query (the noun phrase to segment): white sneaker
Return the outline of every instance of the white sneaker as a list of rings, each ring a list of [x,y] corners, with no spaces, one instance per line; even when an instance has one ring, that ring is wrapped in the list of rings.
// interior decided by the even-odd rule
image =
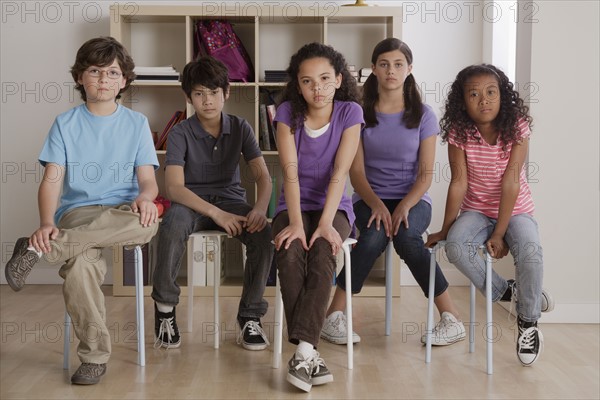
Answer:
[[[440,320],[433,329],[432,342],[431,340],[432,345],[439,346],[443,346],[452,344],[465,339],[466,335],[465,327],[462,322],[449,312],[443,312]],[[421,343],[426,345],[427,334],[424,334],[421,338]]]
[[[345,314],[341,311],[335,311],[325,319],[325,322],[320,335],[324,339],[335,344],[347,344],[347,323]],[[359,343],[361,339],[359,335],[354,332],[352,333],[353,343]]]

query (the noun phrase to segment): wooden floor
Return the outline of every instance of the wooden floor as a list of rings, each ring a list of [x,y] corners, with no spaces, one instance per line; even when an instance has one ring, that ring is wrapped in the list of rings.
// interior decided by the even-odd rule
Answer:
[[[153,349],[153,320],[151,299],[146,297],[146,367],[137,366],[134,299],[107,295],[106,300],[113,346],[107,373],[99,384],[90,387],[70,385],[69,378],[79,364],[72,344],[71,372],[62,371],[63,322],[64,308],[60,285],[29,285],[16,294],[3,284],[0,288],[1,341],[0,354],[0,399],[194,399],[198,398],[227,399],[316,398],[355,399],[600,399],[600,338],[598,325],[545,324],[541,326],[545,340],[545,350],[541,358],[532,368],[520,366],[515,353],[515,328],[507,319],[506,310],[494,305],[497,340],[494,345],[494,375],[487,376],[483,323],[478,326],[475,353],[469,355],[467,340],[445,348],[434,348],[432,364],[424,364],[425,349],[419,342],[426,315],[426,301],[417,287],[402,288],[402,297],[394,299],[394,318],[391,337],[384,336],[384,301],[380,298],[356,298],[354,324],[363,341],[355,349],[354,370],[346,370],[346,347],[324,343],[318,349],[334,375],[335,382],[314,388],[308,395],[285,382],[286,368],[271,369],[271,348],[258,352],[246,351],[236,344],[235,318],[238,298],[223,298],[221,303],[222,341],[220,350],[214,350],[209,326],[212,319],[212,302],[210,298],[195,298],[194,334],[183,333],[181,348],[166,351]],[[451,293],[460,307],[464,320],[468,319],[468,288],[451,288]],[[185,328],[186,299],[178,310],[180,328]],[[292,354],[293,347],[285,342],[283,352],[283,366]],[[273,309],[263,320],[272,338]],[[479,296],[477,313],[484,319],[483,298]]]

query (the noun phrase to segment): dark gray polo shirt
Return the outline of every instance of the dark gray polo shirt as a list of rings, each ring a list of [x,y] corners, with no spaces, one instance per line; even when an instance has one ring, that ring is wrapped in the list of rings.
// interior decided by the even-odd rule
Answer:
[[[239,161],[242,154],[246,163],[262,155],[250,124],[245,119],[232,115],[222,113],[222,123],[221,134],[216,139],[203,129],[195,114],[186,120],[173,127],[168,137],[166,157],[166,165],[179,165],[184,167],[185,186],[197,195],[214,195],[232,199],[239,199],[246,201],[245,191],[240,183]]]

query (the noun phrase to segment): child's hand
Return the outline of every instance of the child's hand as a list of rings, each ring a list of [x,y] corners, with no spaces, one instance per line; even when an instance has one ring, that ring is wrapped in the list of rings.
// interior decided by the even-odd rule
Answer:
[[[53,224],[49,225],[41,225],[31,236],[29,240],[29,245],[34,247],[36,251],[46,253],[50,253],[52,249],[50,245],[49,241],[55,239],[59,232],[59,229]]]
[[[268,222],[266,216],[262,213],[254,209],[252,209],[247,215],[247,220],[244,226],[249,233],[260,232],[266,226]]]
[[[248,219],[247,217],[234,214],[221,210],[219,210],[217,214],[213,217],[214,221],[227,232],[227,234],[233,237],[238,236],[241,234],[244,227],[247,223]]]
[[[391,217],[392,221],[392,225],[393,235],[396,236],[401,225],[404,221],[405,228],[409,229],[408,216],[410,209],[402,202],[400,202],[394,211]]]
[[[509,250],[507,245],[502,237],[497,235],[492,235],[486,244],[486,247],[489,253],[493,258],[500,259],[507,255]]]
[[[286,250],[290,248],[289,247],[294,240],[299,239],[301,243],[304,250],[308,251],[309,249],[306,242],[306,236],[302,225],[295,225],[291,224],[286,227],[278,233],[274,240],[276,250],[279,250],[281,248],[282,244]]]
[[[319,237],[321,237],[329,242],[331,246],[333,255],[337,255],[342,246],[342,241],[341,237],[335,228],[331,225],[327,226],[323,226],[319,225],[315,231],[312,236],[309,245],[309,249],[313,244]]]
[[[143,227],[147,227],[154,223],[158,222],[158,210],[156,206],[153,201],[148,199],[144,197],[138,196],[133,202],[131,206],[133,212],[140,214],[140,222]]]
[[[447,234],[441,231],[429,235],[425,244],[425,247],[430,248],[431,248],[436,245],[439,241],[445,240],[447,236]]]
[[[371,216],[367,224],[367,228],[369,228],[374,220],[376,224],[376,228],[379,232],[382,223],[387,237],[390,237],[391,232],[392,228],[392,218],[390,212],[382,201],[379,201],[377,205],[371,209]]]

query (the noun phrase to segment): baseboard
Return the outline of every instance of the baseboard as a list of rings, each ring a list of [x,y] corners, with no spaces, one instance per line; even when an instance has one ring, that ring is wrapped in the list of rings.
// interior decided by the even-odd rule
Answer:
[[[60,267],[56,265],[45,265],[40,263],[35,265],[27,279],[27,284],[63,284],[63,280],[58,273]],[[113,281],[112,272],[112,268],[108,268],[104,282],[105,285],[112,285]],[[3,272],[0,276],[0,284],[5,284],[7,283]]]

